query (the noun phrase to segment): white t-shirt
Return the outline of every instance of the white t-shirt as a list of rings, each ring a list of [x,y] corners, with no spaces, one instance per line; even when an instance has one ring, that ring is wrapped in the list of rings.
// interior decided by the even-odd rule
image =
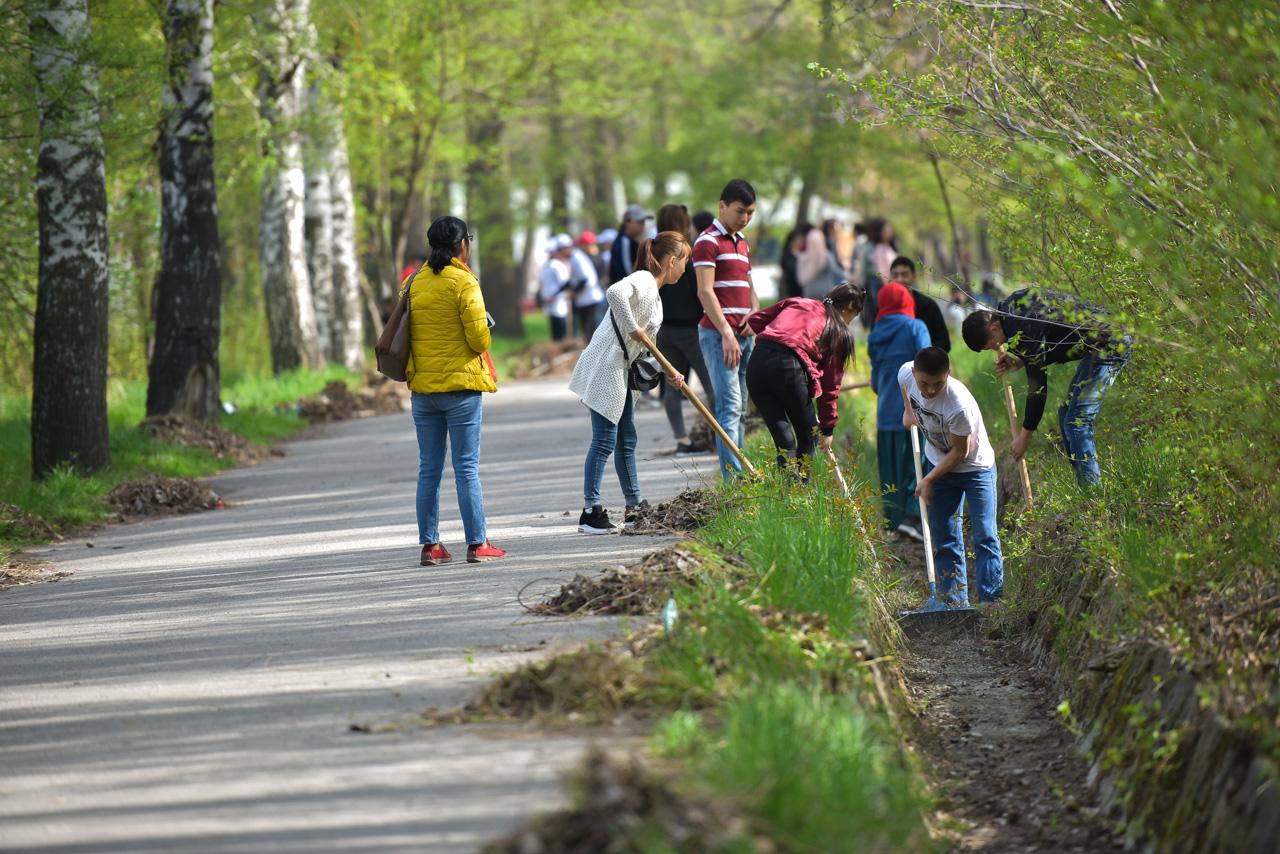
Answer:
[[[571,257],[571,273],[574,283],[585,281],[585,286],[574,295],[574,307],[594,306],[604,301],[605,295],[599,284],[599,278],[592,259],[585,251],[575,248]]]
[[[570,282],[570,269],[568,263],[558,258],[550,258],[543,267],[539,279],[544,312],[549,316],[555,318],[567,318],[569,311],[570,291],[565,288]]]
[[[915,381],[912,362],[906,362],[899,368],[898,382],[906,391],[925,439],[925,456],[936,467],[951,449],[951,435],[967,436],[976,435],[978,441],[965,457],[952,471],[958,472],[972,472],[991,468],[995,463],[995,451],[989,440],[981,413],[975,399],[963,383],[950,376],[944,390],[932,399],[925,399]]]

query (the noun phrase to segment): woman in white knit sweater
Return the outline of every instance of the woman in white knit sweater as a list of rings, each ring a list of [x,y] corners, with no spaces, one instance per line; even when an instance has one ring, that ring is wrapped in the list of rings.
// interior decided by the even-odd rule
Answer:
[[[658,289],[679,279],[692,253],[686,235],[670,230],[640,244],[634,272],[611,286],[605,294],[609,309],[575,367],[569,387],[591,411],[592,439],[584,466],[584,509],[579,521],[579,532],[601,534],[616,531],[599,499],[608,458],[612,454],[627,507],[624,522],[630,523],[636,508],[642,503],[636,467],[635,395],[628,390],[628,370],[630,363],[645,353],[642,342],[646,336],[653,341],[663,320]],[[668,379],[677,389],[683,385],[683,376]],[[625,354],[619,340],[620,336],[627,347]]]

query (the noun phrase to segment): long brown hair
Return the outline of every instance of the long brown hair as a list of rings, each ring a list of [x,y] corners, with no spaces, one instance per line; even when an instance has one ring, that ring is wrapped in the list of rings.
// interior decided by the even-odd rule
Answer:
[[[692,233],[692,225],[690,217],[684,206],[673,204],[666,204],[658,209],[655,223],[658,232],[673,231],[688,235]]]
[[[818,348],[826,360],[836,365],[842,365],[855,354],[855,342],[853,334],[838,313],[841,309],[857,311],[861,310],[865,301],[865,290],[863,286],[849,282],[842,282],[830,291],[823,299],[826,312],[826,324],[818,340]]]
[[[651,240],[647,239],[639,245],[635,269],[648,271],[656,278],[661,271],[662,264],[671,257],[687,257],[692,253],[687,234],[676,231],[663,231]]]

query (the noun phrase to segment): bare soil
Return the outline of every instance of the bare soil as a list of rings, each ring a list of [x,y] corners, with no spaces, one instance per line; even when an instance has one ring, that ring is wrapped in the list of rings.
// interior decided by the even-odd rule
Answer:
[[[593,854],[605,851],[639,851],[659,847],[663,851],[696,852],[736,849],[746,842],[752,850],[766,852],[776,849],[763,837],[754,838],[749,823],[728,804],[696,799],[677,791],[674,781],[632,758],[616,759],[595,748],[570,781],[570,788],[579,794],[574,807],[537,819],[529,828],[509,838],[490,844],[484,850],[493,854]]]
[[[283,453],[256,444],[237,434],[214,425],[176,415],[169,414],[150,417],[141,422],[138,429],[162,441],[207,449],[220,459],[232,459],[238,465],[253,464]]]
[[[666,535],[670,534],[687,535],[695,531],[708,521],[716,509],[714,493],[706,489],[690,489],[682,492],[670,501],[653,506],[638,508],[634,527],[621,531],[627,535]]]
[[[1029,663],[1017,643],[988,636],[982,616],[966,629],[908,637],[903,661],[908,690],[918,712],[918,745],[939,798],[939,825],[954,850],[993,852],[1094,852],[1123,849],[1123,838],[1097,807],[1098,800],[1087,784],[1088,762],[1075,748],[1075,737],[1057,710],[1063,694],[1043,671]],[[897,540],[889,545],[916,588],[925,576],[922,546]]]
[[[139,479],[124,482],[110,491],[107,496],[108,503],[123,517],[142,517],[176,515],[217,509],[222,503],[218,495],[206,486],[190,478],[167,477],[153,474]]]
[[[392,382],[382,375],[370,373],[366,377],[367,387],[353,392],[343,381],[332,381],[325,386],[320,393],[301,398],[298,403],[298,412],[313,423],[337,421],[382,414],[391,414],[403,412],[408,408],[409,391],[402,383]]]
[[[516,354],[512,374],[515,379],[524,379],[553,376],[567,376],[571,375],[583,348],[581,342],[575,339],[570,338],[557,342],[547,341],[535,343]]]
[[[69,576],[69,572],[57,570],[52,563],[41,561],[29,561],[15,556],[9,560],[4,568],[0,568],[0,590],[5,590],[17,586],[36,583],[53,582]]]
[[[27,512],[14,504],[0,503],[0,537],[17,540],[55,540],[60,538],[52,525],[42,517]]]
[[[702,559],[680,545],[650,553],[638,563],[628,567],[613,568],[596,575],[578,574],[551,596],[527,608],[533,613],[544,615],[651,615],[657,613],[672,593],[673,587],[689,581]]]

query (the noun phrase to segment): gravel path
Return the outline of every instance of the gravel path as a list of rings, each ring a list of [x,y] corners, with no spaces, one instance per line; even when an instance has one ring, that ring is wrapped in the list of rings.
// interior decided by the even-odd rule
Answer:
[[[462,701],[488,673],[619,627],[609,619],[558,620],[526,616],[515,595],[527,581],[628,563],[668,541],[649,537],[589,537],[575,533],[589,423],[584,410],[558,380],[511,385],[486,401],[482,475],[492,540],[512,553],[507,561],[477,568],[461,562],[430,570],[418,567],[413,507],[417,452],[408,414],[325,426],[312,438],[287,445],[287,457],[211,479],[229,508],[211,513],[111,527],[38,553],[74,575],[56,583],[19,587],[0,596],[0,849],[30,851],[468,851],[563,801],[560,773],[584,750],[584,738],[504,727],[454,727],[375,736],[348,733],[351,723],[378,724]],[[640,410],[641,481],[651,502],[666,499],[715,471],[715,457],[655,457],[672,444],[661,411]],[[443,535],[456,556],[464,552],[450,472],[446,470]],[[611,468],[606,477],[606,499],[620,509],[621,495]]]

